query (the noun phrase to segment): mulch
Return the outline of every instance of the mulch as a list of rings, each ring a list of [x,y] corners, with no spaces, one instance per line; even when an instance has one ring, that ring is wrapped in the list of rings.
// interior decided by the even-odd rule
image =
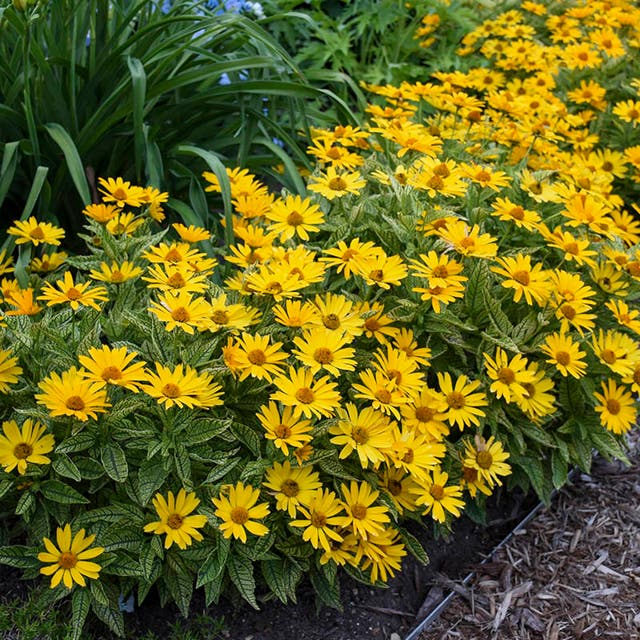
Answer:
[[[630,467],[596,457],[590,474],[579,473],[570,485],[558,493],[551,504],[484,563],[476,566],[474,579],[465,585],[440,576],[441,585],[458,593],[445,612],[420,636],[420,640],[593,640],[597,638],[620,638],[624,640],[640,640],[640,435],[637,431],[630,439]]]

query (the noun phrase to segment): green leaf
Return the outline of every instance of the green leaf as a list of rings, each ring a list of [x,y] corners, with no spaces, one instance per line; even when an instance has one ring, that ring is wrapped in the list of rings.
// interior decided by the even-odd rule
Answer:
[[[308,543],[304,541],[301,537],[294,536],[284,540],[278,541],[275,546],[279,550],[287,557],[306,558],[310,557],[314,552],[313,547]]]
[[[139,59],[127,56],[127,64],[131,76],[133,106],[132,113],[133,119],[134,147],[137,181],[141,180],[143,157],[145,149],[144,113],[147,79],[143,64]]]
[[[184,617],[188,618],[190,604],[193,592],[193,578],[189,573],[181,571],[170,571],[166,578],[165,583],[173,599]]]
[[[194,445],[209,442],[215,437],[227,430],[229,427],[229,422],[225,420],[216,420],[208,419],[197,420],[190,424],[185,431],[183,435],[184,439],[186,445]]]
[[[35,509],[35,498],[34,494],[30,491],[25,491],[20,497],[16,506],[15,511],[16,515],[21,515],[28,521],[31,514]]]
[[[154,459],[144,461],[140,467],[137,480],[137,492],[142,505],[146,506],[150,499],[161,486],[167,478],[168,472],[160,460],[153,458]]]
[[[559,489],[566,483],[568,475],[568,465],[566,461],[559,452],[551,451],[551,458],[552,480],[554,488]]]
[[[260,457],[260,453],[261,437],[250,427],[238,422],[232,422],[230,425],[230,429],[234,436],[242,443],[246,445],[254,456]]]
[[[88,589],[77,589],[73,592],[72,601],[72,615],[71,624],[72,634],[71,636],[72,640],[82,640],[82,631],[90,608],[91,598]]]
[[[0,498],[4,497],[13,487],[13,482],[9,479],[2,479],[4,480],[0,480]]]
[[[316,594],[324,605],[338,610],[343,612],[343,607],[340,595],[340,589],[337,580],[332,583],[326,578],[324,574],[314,572],[309,575]]]
[[[49,123],[44,125],[45,129],[62,150],[72,179],[78,193],[84,205],[90,204],[92,200],[90,194],[81,158],[75,145],[71,137],[64,127],[58,123]]]
[[[4,564],[16,568],[26,569],[40,566],[40,562],[34,555],[34,549],[30,547],[18,545],[14,545],[12,546],[8,546],[0,547],[0,564]]]
[[[125,630],[123,617],[121,612],[115,610],[114,606],[106,606],[94,599],[91,604],[93,610],[97,617],[110,628],[113,633],[118,637],[125,637]]]
[[[76,434],[65,438],[55,449],[55,453],[72,453],[86,450],[93,446],[95,442],[95,435],[85,430],[83,430]]]
[[[185,488],[190,490],[191,486],[191,463],[188,452],[185,447],[181,442],[177,441],[175,445],[174,453],[173,457],[177,474]]]
[[[154,582],[159,577],[161,568],[161,563],[154,550],[151,544],[144,544],[140,553],[140,564],[144,578],[149,582]]]
[[[90,580],[90,590],[91,594],[95,601],[105,606],[109,607],[109,599],[102,584],[99,580]]]
[[[228,559],[227,568],[227,572],[232,582],[236,587],[244,599],[255,609],[259,611],[259,607],[255,598],[255,590],[256,586],[253,574],[253,567],[252,563],[248,558],[238,555],[230,555]]]
[[[290,601],[296,603],[296,587],[302,575],[301,569],[295,564],[286,559],[265,560],[261,562],[261,571],[267,585],[280,601],[286,604]]]
[[[46,179],[47,174],[49,170],[48,167],[39,166],[36,171],[36,173],[23,210],[20,217],[21,220],[25,220],[31,215]]]
[[[409,551],[421,564],[426,565],[429,563],[429,558],[425,550],[420,543],[417,538],[410,533],[405,529],[399,527],[398,529],[402,540]]]
[[[225,463],[214,468],[208,475],[203,484],[211,484],[224,477],[235,467],[243,460],[239,457],[235,457],[230,459]]]
[[[19,157],[19,141],[7,142],[4,146],[2,162],[0,169],[0,205],[2,205],[12,183],[15,173]],[[2,248],[7,249],[4,245]]]
[[[44,497],[55,502],[62,504],[88,504],[90,501],[70,486],[58,480],[47,480],[40,485],[40,490]]]
[[[81,481],[82,477],[80,471],[75,463],[67,456],[63,454],[59,454],[54,460],[52,464],[53,469],[60,475],[71,479],[75,481]]]
[[[100,544],[106,551],[110,552],[121,549],[138,552],[141,545],[144,539],[141,531],[128,525],[124,525],[120,527],[111,529],[100,538]]]
[[[590,437],[594,446],[605,458],[610,459],[615,458],[629,465],[631,464],[624,450],[616,436],[599,426],[590,431]]]
[[[115,442],[109,442],[102,446],[101,451],[100,458],[107,475],[117,482],[124,482],[128,476],[128,466],[125,454],[120,445]]]
[[[223,543],[221,539],[217,546],[208,556],[202,564],[198,572],[196,587],[198,588],[213,581],[217,581],[222,575],[224,571],[229,553],[230,547],[228,540]]]

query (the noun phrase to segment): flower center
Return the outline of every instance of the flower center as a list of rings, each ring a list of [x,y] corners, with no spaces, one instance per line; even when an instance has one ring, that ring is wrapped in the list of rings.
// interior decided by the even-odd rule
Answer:
[[[173,263],[181,262],[183,258],[181,254],[177,249],[173,248],[165,255],[165,261]]]
[[[329,188],[334,191],[344,191],[348,186],[346,181],[342,177],[338,176],[331,179],[328,183]]]
[[[120,188],[117,188],[113,193],[112,195],[116,201],[125,201],[127,198],[127,193],[124,189]]]
[[[309,404],[313,402],[315,398],[315,394],[309,387],[304,387],[297,390],[295,394],[295,398],[300,402],[304,404]]]
[[[423,407],[417,407],[415,411],[415,415],[416,419],[420,422],[426,423],[432,420],[437,411],[429,407],[421,406]]]
[[[162,387],[162,392],[165,397],[171,398],[175,398],[181,395],[180,387],[173,383],[167,383]]]
[[[389,404],[392,399],[392,394],[388,390],[384,389],[378,389],[374,395],[375,399],[384,404]]]
[[[555,359],[557,363],[563,366],[567,366],[571,361],[571,357],[569,353],[565,351],[558,351],[555,355]]]
[[[621,408],[619,401],[613,398],[607,399],[606,407],[608,412],[613,415],[617,415],[620,412]]]
[[[480,182],[489,182],[491,179],[491,175],[488,171],[482,170],[476,174],[475,179]]]
[[[249,362],[255,365],[260,366],[264,364],[267,360],[266,355],[261,349],[254,349],[247,354],[247,358]]]
[[[563,315],[569,320],[573,320],[575,317],[577,312],[576,311],[574,307],[568,304],[564,304],[561,308],[560,310],[562,314]]]
[[[434,190],[439,190],[443,188],[444,184],[444,180],[438,175],[434,175],[427,181],[427,186]]]
[[[579,253],[579,247],[577,243],[578,242],[573,241],[565,244],[564,247],[565,251],[573,255],[578,255]]]
[[[282,483],[281,487],[281,491],[285,496],[289,497],[293,497],[299,494],[299,485],[295,480],[291,479],[287,479]]]
[[[433,171],[434,175],[444,178],[448,177],[450,175],[450,171],[446,163],[440,163],[434,167]],[[434,134],[439,136],[439,131],[438,134]]]
[[[374,281],[378,282],[383,280],[384,278],[384,273],[382,269],[375,269],[369,272],[369,278]]]
[[[173,288],[181,288],[185,286],[186,282],[183,276],[179,273],[174,273],[167,279],[167,284]]]
[[[282,293],[283,289],[281,282],[273,281],[269,283],[268,284],[265,288],[268,293],[275,295]]]
[[[26,459],[33,453],[33,449],[31,445],[27,443],[23,442],[18,444],[14,448],[13,452],[16,459],[22,460]]]
[[[503,367],[498,370],[497,376],[500,382],[504,384],[509,385],[514,382],[516,377],[514,371],[507,367]]]
[[[77,289],[74,287],[70,287],[66,293],[66,297],[70,300],[74,301],[77,300],[82,297],[82,293]]]
[[[331,350],[325,347],[322,347],[315,350],[313,356],[315,361],[321,364],[327,364],[332,362],[334,358]]]
[[[327,517],[322,512],[312,511],[310,518],[311,525],[318,528],[321,528],[325,526],[327,521]]]
[[[274,432],[277,437],[281,439],[285,439],[290,437],[292,433],[291,429],[288,425],[280,424],[275,427]]]
[[[524,210],[521,206],[517,206],[515,207],[509,211],[509,216],[517,220],[523,220],[524,218]]]
[[[463,466],[462,470],[463,478],[466,481],[471,483],[476,481],[478,477],[478,473],[476,469],[472,467]]]
[[[71,569],[75,567],[77,563],[77,558],[75,554],[71,552],[65,552],[60,555],[58,562],[60,567],[67,570]]]
[[[352,430],[352,435],[351,433],[353,439],[356,443],[361,445],[366,444],[369,439],[369,434],[367,429],[363,427],[359,426],[355,426]]]
[[[387,488],[393,496],[399,496],[402,492],[402,486],[401,482],[395,479],[389,479],[387,483]]]
[[[524,388],[526,393],[525,396],[528,400],[534,397],[536,393],[535,387],[532,383],[526,382],[521,384]]]
[[[340,327],[340,320],[337,314],[331,313],[323,317],[323,325],[329,329],[334,330]]]
[[[120,283],[124,281],[125,277],[123,273],[119,270],[115,269],[117,270],[112,271],[110,279],[112,283]]]
[[[604,349],[601,353],[601,357],[604,362],[610,365],[615,363],[617,359],[616,354],[610,349]]]
[[[303,215],[296,211],[292,211],[287,217],[286,222],[291,226],[297,226],[301,225],[304,221]]]
[[[482,450],[477,453],[476,457],[476,461],[479,466],[483,469],[488,469],[492,466],[493,462],[493,456],[488,450]]]
[[[223,310],[217,310],[212,313],[211,318],[214,323],[222,325],[229,323],[229,316],[227,312]]]
[[[360,504],[356,504],[351,507],[352,516],[356,519],[362,520],[366,518],[367,512],[367,507]]]
[[[364,325],[367,330],[371,332],[375,332],[381,328],[381,325],[376,317],[372,317],[370,318],[369,318],[365,321]]]
[[[245,524],[249,520],[249,515],[248,511],[245,507],[237,506],[232,509],[230,515],[231,520],[236,524],[241,525]]]
[[[169,516],[167,520],[167,524],[170,528],[175,529],[180,529],[183,523],[183,519],[178,513],[174,513]]]
[[[530,281],[530,276],[529,272],[525,271],[517,271],[512,274],[513,280],[523,285],[529,285]]]
[[[614,168],[612,163],[608,161],[606,161],[603,163],[601,168],[606,172],[610,172]]]
[[[636,369],[633,375],[633,380],[636,384],[640,385],[640,369]]]
[[[433,484],[435,485],[432,485],[429,491],[431,496],[436,500],[438,501],[442,500],[445,494],[444,487],[437,485]]]
[[[463,394],[457,391],[453,391],[447,395],[446,399],[447,403],[450,408],[455,410],[462,409],[465,405],[465,398]]]
[[[447,278],[449,274],[448,275],[448,270],[446,266],[444,265],[437,265],[432,271],[432,273],[434,277],[443,278]]]
[[[118,380],[123,378],[121,370],[117,367],[112,365],[107,367],[103,370],[101,375],[102,379],[108,382],[110,380]]]
[[[475,241],[473,238],[469,237],[465,237],[460,241],[459,245],[461,248],[466,249],[473,248],[475,245]]]
[[[413,449],[406,449],[402,457],[402,461],[407,464],[412,464],[414,460],[414,453]]]
[[[46,237],[41,227],[39,225],[32,229],[29,234],[32,239],[37,240],[42,240]]]
[[[184,307],[178,307],[172,311],[171,316],[174,321],[183,323],[190,321],[190,314],[188,310]]]
[[[350,260],[356,255],[357,255],[357,251],[356,251],[352,249],[348,249],[346,250],[345,250],[341,257],[342,261],[346,262]]]
[[[75,395],[68,398],[65,403],[67,408],[73,411],[80,411],[84,409],[85,403],[83,399],[79,395]]]

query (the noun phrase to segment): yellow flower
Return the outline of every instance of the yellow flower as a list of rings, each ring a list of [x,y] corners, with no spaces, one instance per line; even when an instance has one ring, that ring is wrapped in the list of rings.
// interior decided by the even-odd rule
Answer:
[[[413,490],[417,486],[415,481],[411,474],[407,474],[404,469],[384,468],[381,473],[379,471],[379,485],[387,494],[391,499],[400,515],[405,511],[412,512],[416,509],[415,499]]]
[[[148,269],[148,275],[141,278],[150,284],[146,285],[151,289],[158,289],[163,292],[168,292],[175,293],[184,292],[192,294],[206,292],[209,286],[208,274],[194,271],[188,263],[180,263],[176,264],[166,264],[150,266]]]
[[[276,402],[269,402],[268,405],[262,405],[260,412],[257,416],[266,432],[264,437],[273,441],[274,445],[286,455],[290,455],[288,447],[299,448],[312,441],[312,426],[310,421],[302,419],[296,415],[291,407],[285,407],[281,414]]]
[[[439,465],[446,452],[445,445],[423,434],[418,433],[404,424],[401,430],[394,428],[394,439],[391,449],[387,451],[390,460],[396,468],[411,474],[415,479],[424,478],[427,471]]]
[[[342,371],[354,371],[356,362],[353,358],[356,350],[348,346],[351,342],[351,337],[346,334],[341,335],[337,332],[327,330],[324,326],[303,331],[302,336],[294,337],[294,343],[297,348],[292,351],[293,355],[315,375],[322,369],[334,376],[340,376]]]
[[[295,518],[298,505],[308,505],[316,489],[322,487],[318,474],[309,467],[293,469],[289,461],[285,461],[281,464],[275,461],[274,466],[266,470],[266,479],[263,485],[274,492],[276,500],[276,508],[281,511],[286,511],[291,518]]]
[[[501,267],[491,267],[491,271],[505,277],[500,284],[506,288],[514,289],[514,302],[519,302],[523,295],[528,305],[533,305],[534,302],[542,306],[548,298],[550,286],[550,277],[547,271],[542,269],[542,263],[531,265],[531,259],[529,255],[518,254],[514,257],[500,257],[496,259]]]
[[[627,304],[622,301],[610,300],[605,303],[605,305],[614,315],[617,321],[620,325],[625,326],[635,333],[640,335],[640,311],[636,309],[630,310]]]
[[[58,527],[56,533],[57,548],[49,538],[42,538],[46,551],[38,554],[38,559],[49,566],[40,568],[40,574],[51,576],[51,588],[57,587],[61,581],[67,589],[72,589],[74,582],[82,587],[86,586],[85,578],[98,579],[101,568],[99,564],[89,561],[104,553],[104,547],[90,547],[96,538],[94,534],[86,536],[84,529],[80,529],[72,538],[71,524],[67,524],[62,528]]]
[[[158,297],[158,302],[152,301],[148,311],[152,312],[159,320],[165,323],[165,328],[168,332],[178,327],[189,334],[194,334],[195,329],[206,327],[211,310],[208,302],[201,296],[192,296],[188,291],[182,290],[176,293],[168,291]]]
[[[363,277],[367,285],[372,286],[378,286],[387,290],[392,286],[397,286],[401,284],[401,280],[407,277],[407,269],[400,257],[396,255],[388,256],[383,252],[377,252],[376,254],[367,258],[356,257],[354,261],[354,273]]]
[[[68,303],[75,312],[81,306],[89,306],[100,312],[100,306],[98,302],[108,301],[108,297],[106,288],[101,286],[91,288],[89,283],[74,283],[72,274],[67,270],[61,280],[57,280],[55,287],[48,282],[44,284],[43,293],[38,298],[38,300],[45,300],[50,307],[57,304],[64,304]]]
[[[322,326],[331,331],[335,331],[341,334],[344,333],[354,337],[362,334],[364,323],[358,312],[353,302],[344,296],[336,294],[328,293],[323,296],[317,295],[315,298],[315,305],[319,312],[319,316],[317,324]]]
[[[36,273],[46,273],[54,271],[64,263],[69,255],[65,252],[54,252],[50,254],[44,254],[39,258],[33,258],[29,265],[29,271]]]
[[[206,330],[214,332],[220,331],[226,329],[233,331],[244,329],[258,321],[260,317],[260,311],[254,308],[245,306],[241,304],[233,303],[227,301],[227,294],[223,293],[210,301],[210,311],[206,325]]]
[[[362,189],[367,184],[358,171],[338,173],[334,166],[328,166],[325,173],[321,173],[317,176],[312,177],[312,181],[308,186],[309,190],[319,193],[329,200],[349,194],[358,195]]]
[[[445,423],[448,407],[444,395],[424,385],[418,393],[412,396],[411,403],[401,406],[402,418],[402,424],[435,441],[440,441],[445,436],[449,434],[449,426]]]
[[[179,223],[175,223],[171,225],[176,231],[182,240],[192,244],[201,241],[205,241],[210,239],[212,234],[204,228],[191,225],[188,227]]]
[[[5,472],[10,473],[15,467],[21,476],[25,473],[28,463],[39,464],[50,464],[50,460],[45,454],[52,451],[55,443],[53,435],[49,434],[45,435],[46,427],[28,417],[20,429],[14,420],[3,422],[2,427],[5,436],[0,436],[0,463],[4,468]]]
[[[538,369],[538,363],[532,362],[529,367],[530,372],[535,376],[533,382],[523,382],[526,392],[524,395],[515,399],[517,406],[534,422],[539,422],[541,418],[551,414],[555,411],[554,403],[555,399],[554,395],[548,392],[555,387],[553,380],[545,375],[544,369]]]
[[[236,366],[240,371],[240,380],[244,380],[250,375],[259,379],[265,379],[271,383],[273,376],[282,375],[281,364],[289,355],[280,349],[282,342],[276,342],[270,345],[270,337],[257,334],[252,335],[244,331],[242,336],[237,342],[238,349],[236,353]]]
[[[370,462],[375,469],[386,459],[384,452],[392,447],[393,441],[393,433],[389,418],[382,413],[370,407],[366,407],[359,411],[357,406],[352,403],[348,403],[343,407],[337,409],[338,421],[329,427],[330,442],[338,447],[342,446],[339,456],[340,459],[347,458],[354,450],[357,454],[362,468],[367,469]]]
[[[146,384],[140,384],[141,390],[156,399],[158,403],[170,408],[175,405],[181,408],[185,406],[191,408],[198,407],[207,408],[222,405],[222,386],[212,381],[212,375],[207,373],[199,373],[193,368],[187,365],[179,364],[173,370],[156,362],[155,365],[157,373],[146,371]]]
[[[400,419],[400,407],[404,404],[410,402],[410,398],[403,393],[397,386],[395,380],[390,380],[385,374],[380,371],[373,371],[369,369],[365,369],[359,373],[359,378],[362,384],[352,384],[353,390],[357,392],[353,397],[368,400],[372,403],[373,408]]]
[[[195,492],[188,493],[182,487],[176,497],[170,490],[166,499],[158,492],[153,499],[153,503],[160,520],[146,524],[143,529],[147,533],[151,532],[158,535],[166,534],[163,548],[168,549],[175,542],[180,549],[185,549],[192,544],[192,540],[201,541],[204,536],[197,530],[205,526],[208,518],[204,515],[191,514],[201,502],[196,496]]]
[[[580,350],[578,343],[574,342],[570,336],[563,332],[555,332],[547,336],[544,343],[540,348],[550,358],[545,361],[554,365],[564,377],[570,375],[576,378],[582,377],[586,374],[587,364],[584,360],[586,353]]]
[[[106,391],[103,384],[90,381],[85,376],[85,372],[72,367],[60,375],[54,372],[38,384],[43,393],[35,395],[37,402],[47,407],[52,417],[65,416],[71,416],[86,422],[90,417],[97,420],[97,413],[104,413],[110,405],[107,401]]]
[[[17,220],[7,230],[7,234],[16,236],[16,244],[32,243],[35,247],[41,244],[59,245],[61,240],[65,234],[64,230],[46,222],[38,222],[34,216],[30,216],[28,220],[24,221]]]
[[[606,382],[601,383],[603,393],[594,393],[595,398],[601,403],[595,407],[596,412],[600,413],[600,419],[602,426],[616,434],[622,434],[627,432],[636,424],[637,418],[637,414],[636,403],[631,393],[622,385],[618,386],[614,380],[610,379]]]
[[[115,205],[97,204],[91,204],[86,206],[83,212],[86,216],[102,224],[105,224],[115,218],[121,211],[119,207]]]
[[[514,203],[507,198],[497,198],[491,205],[493,209],[492,215],[496,216],[501,220],[514,222],[516,226],[531,230],[535,230],[538,224],[541,220],[539,214],[534,211],[525,209],[521,206]]]
[[[526,388],[522,385],[526,382],[533,382],[534,377],[532,373],[527,370],[527,360],[520,354],[516,354],[510,361],[507,354],[502,348],[498,347],[495,356],[495,361],[488,353],[483,353],[485,361],[485,365],[489,378],[493,381],[490,386],[490,390],[495,394],[497,398],[503,398],[508,403],[514,401],[516,397],[520,397],[526,393]]]
[[[480,478],[485,481],[490,487],[503,485],[499,477],[511,474],[511,467],[505,461],[510,457],[508,453],[504,451],[502,443],[495,440],[493,436],[486,441],[480,436],[476,436],[475,441],[475,446],[469,441],[465,441],[465,455],[463,461],[463,465],[470,468],[476,469]]]
[[[299,509],[303,517],[290,522],[290,526],[304,528],[302,539],[309,542],[315,549],[324,549],[327,554],[331,552],[331,540],[340,542],[344,539],[330,526],[339,526],[343,520],[343,516],[339,515],[343,508],[341,503],[332,491],[319,488],[313,494],[309,501],[308,506],[300,506]]]
[[[275,201],[265,215],[272,224],[269,225],[269,230],[280,234],[280,240],[283,242],[296,236],[305,241],[309,240],[309,232],[318,232],[324,221],[324,216],[319,206],[315,204],[308,198],[304,199],[297,195],[290,195],[283,199],[279,199]]]
[[[107,222],[105,226],[108,232],[115,236],[119,236],[125,234],[133,234],[140,226],[144,224],[144,219],[136,216],[131,211],[126,213],[120,213],[115,217]]]
[[[276,378],[274,385],[279,389],[271,395],[270,399],[278,401],[288,407],[292,407],[295,415],[304,415],[307,419],[313,415],[317,417],[329,417],[333,415],[341,400],[341,396],[336,389],[336,383],[330,382],[327,375],[315,381],[311,371],[307,369],[296,369],[290,366],[288,377],[283,376]]]
[[[493,258],[497,253],[497,246],[496,239],[489,234],[480,234],[480,229],[478,225],[469,226],[464,220],[455,220],[439,231],[438,235],[445,242],[447,246],[463,256],[468,256],[482,258]]]
[[[101,176],[98,180],[102,187],[100,191],[103,195],[103,202],[114,202],[120,209],[127,205],[134,207],[139,207],[142,203],[144,195],[144,189],[138,186],[132,186],[130,182],[126,181],[119,177],[115,179],[111,178],[104,179]]]
[[[378,535],[371,535],[365,540],[360,538],[355,562],[361,562],[361,568],[365,571],[370,569],[370,577],[372,584],[380,580],[387,582],[401,567],[401,560],[407,553],[405,546],[399,539],[399,534],[394,528],[387,528]]]
[[[593,335],[592,344],[595,354],[599,360],[615,373],[621,376],[626,376],[633,372],[635,363],[640,359],[640,349],[638,346],[638,342],[626,334],[613,330],[604,331],[600,329],[597,336]]]
[[[295,328],[299,328],[314,324],[318,324],[319,318],[319,313],[317,308],[309,301],[287,300],[284,305],[280,304],[273,307],[273,312],[275,321],[285,326]]]
[[[122,347],[113,349],[107,345],[103,345],[100,349],[93,347],[89,349],[89,356],[82,355],[78,356],[79,363],[87,370],[82,372],[86,378],[103,385],[112,384],[123,387],[134,392],[138,392],[141,382],[147,379],[144,371],[145,361],[131,364],[131,361],[137,356],[137,352],[127,353],[126,347]]]
[[[6,274],[14,272],[13,262],[13,258],[11,255],[7,256],[6,251],[3,249],[0,253],[0,276]]]
[[[243,543],[247,542],[246,530],[257,536],[266,535],[269,531],[268,527],[256,520],[266,517],[269,512],[269,506],[265,503],[256,504],[260,496],[260,489],[255,489],[250,485],[245,486],[242,482],[238,482],[235,486],[227,485],[228,497],[222,494],[217,498],[211,498],[216,507],[215,514],[223,522],[218,526],[224,538],[231,538],[240,539]]]
[[[469,381],[466,375],[459,375],[454,386],[451,376],[448,372],[438,372],[437,375],[441,391],[444,395],[448,407],[446,418],[451,425],[456,424],[461,429],[472,424],[480,425],[479,417],[487,415],[479,407],[486,406],[488,402],[484,393],[473,393],[480,385],[480,381]]]
[[[338,273],[344,273],[344,278],[349,279],[355,267],[355,259],[368,260],[375,256],[381,250],[371,242],[361,242],[359,238],[355,238],[350,241],[348,245],[343,241],[339,241],[335,248],[326,249],[322,252],[329,257],[320,257],[321,261],[331,266],[335,266]]]
[[[352,480],[349,485],[341,483],[341,491],[344,498],[342,503],[346,514],[342,519],[341,526],[345,528],[351,528],[354,534],[364,539],[370,534],[378,534],[385,530],[384,524],[390,522],[387,506],[372,506],[378,497],[380,492],[373,489],[366,481],[359,483]]]
[[[43,309],[39,305],[35,304],[33,298],[34,290],[30,288],[13,292],[8,298],[7,301],[11,306],[15,307],[15,309],[7,311],[5,315],[10,316],[27,315],[29,316],[36,315]]]
[[[11,350],[4,350],[0,349],[0,393],[8,393],[10,386],[18,381],[18,376],[24,371],[18,364],[18,358],[12,355]]]
[[[462,495],[462,488],[458,485],[447,485],[448,479],[448,474],[439,470],[435,469],[432,474],[428,474],[425,478],[417,480],[418,485],[413,491],[417,495],[416,502],[417,505],[426,505],[422,515],[430,514],[435,521],[442,523],[446,521],[446,512],[451,513],[455,517],[459,517],[464,506],[464,501],[460,499]]]
[[[138,277],[142,274],[143,270],[131,262],[125,260],[120,264],[113,262],[109,265],[104,262],[101,263],[100,270],[91,270],[90,277],[95,280],[102,281],[114,284],[119,284]]]

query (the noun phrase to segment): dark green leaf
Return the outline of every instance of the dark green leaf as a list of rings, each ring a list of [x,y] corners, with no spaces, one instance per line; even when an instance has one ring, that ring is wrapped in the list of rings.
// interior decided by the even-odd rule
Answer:
[[[253,574],[253,567],[252,563],[248,558],[238,555],[230,555],[227,564],[227,572],[232,582],[236,587],[244,599],[254,608],[258,610],[259,607],[255,598],[255,590],[256,586]]]
[[[63,482],[56,480],[47,480],[41,484],[40,489],[45,498],[63,504],[86,504],[90,501],[77,491]]]
[[[106,472],[111,478],[117,482],[124,482],[128,476],[128,466],[125,454],[120,445],[115,442],[109,442],[102,446],[100,458],[103,466]]]

